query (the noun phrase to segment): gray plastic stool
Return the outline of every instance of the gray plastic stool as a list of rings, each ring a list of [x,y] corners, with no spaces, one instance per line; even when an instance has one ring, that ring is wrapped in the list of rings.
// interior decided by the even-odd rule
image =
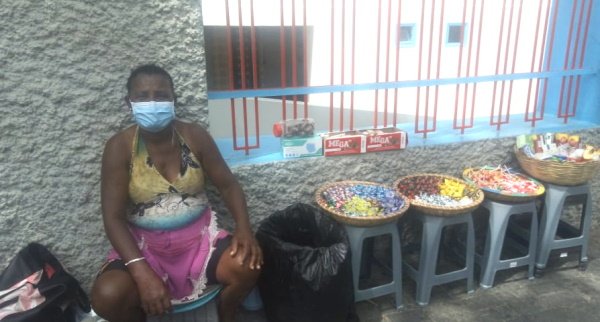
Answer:
[[[489,200],[486,199],[481,205],[490,211],[489,223],[484,252],[482,256],[475,254],[476,261],[481,265],[481,275],[480,286],[483,288],[489,288],[493,286],[495,274],[499,270],[508,269],[523,266],[528,266],[528,278],[533,280],[535,265],[535,255],[538,231],[538,224],[537,211],[535,200],[522,203],[507,203]],[[531,213],[531,219],[530,230],[526,233],[529,244],[527,255],[524,256],[502,260],[501,257],[502,250],[509,222],[510,216]]]
[[[581,270],[586,269],[588,259],[587,254],[590,224],[591,226],[591,213],[592,197],[589,184],[585,184],[576,186],[562,186],[546,183],[546,193],[544,207],[540,223],[540,229],[538,239],[536,262],[537,273],[541,274],[546,267],[549,256],[552,250],[576,247],[581,247],[579,263]],[[581,216],[581,224],[579,230],[561,219],[562,214],[566,199],[571,196],[579,197],[583,206]],[[577,237],[556,239],[557,234],[560,236],[563,231]]]
[[[422,236],[419,259],[419,265],[418,269],[411,266],[408,262],[404,261],[404,267],[410,277],[417,283],[416,304],[424,306],[429,303],[432,288],[437,285],[443,284],[463,279],[467,279],[467,291],[470,293],[474,291],[473,279],[474,271],[474,230],[473,221],[471,213],[467,213],[453,216],[435,216],[416,212],[416,218],[420,220],[423,224]],[[444,227],[463,223],[467,223],[467,242],[465,246],[465,268],[442,274],[436,274],[437,261],[439,252],[441,235]]]
[[[344,225],[348,235],[352,253],[352,263],[354,290],[355,302],[364,300],[389,294],[395,294],[396,309],[400,309],[403,305],[402,292],[402,260],[399,234],[396,221],[392,222],[370,227]],[[364,239],[372,237],[391,234],[392,254],[392,282],[362,290],[359,289],[359,281]]]

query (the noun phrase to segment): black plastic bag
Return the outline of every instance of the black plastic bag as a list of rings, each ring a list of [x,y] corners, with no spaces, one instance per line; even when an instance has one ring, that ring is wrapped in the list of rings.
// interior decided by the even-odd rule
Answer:
[[[4,322],[26,321],[31,322],[75,322],[79,312],[89,312],[91,308],[88,297],[76,279],[66,271],[56,257],[45,247],[37,243],[30,243],[18,252],[0,276],[0,320]],[[14,306],[17,301],[23,304]]]
[[[310,205],[298,203],[276,212],[261,222],[255,236],[263,249],[264,257],[264,264],[259,281],[259,288],[268,320],[272,322],[308,322],[359,321],[355,311],[350,247],[344,227],[316,208]]]

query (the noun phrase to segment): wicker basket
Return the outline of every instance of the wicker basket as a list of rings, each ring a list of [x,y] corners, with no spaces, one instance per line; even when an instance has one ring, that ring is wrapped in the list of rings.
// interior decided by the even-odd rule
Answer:
[[[416,209],[423,213],[438,216],[450,216],[462,214],[470,212],[474,210],[480,205],[484,198],[484,193],[474,185],[457,178],[450,176],[438,174],[418,174],[402,177],[394,182],[394,187],[399,193],[407,196],[411,203],[411,207]],[[448,179],[459,182],[465,185],[465,195],[473,200],[471,204],[456,206],[442,206],[434,205],[421,201],[409,197],[425,191],[432,190],[439,191],[438,185],[445,179]],[[409,192],[399,187],[400,185],[410,187]]]
[[[515,155],[522,169],[528,174],[534,178],[542,181],[548,183],[565,186],[573,186],[583,184],[589,181],[596,173],[600,166],[600,161],[570,162],[559,162],[547,160],[540,160],[526,156],[523,152],[515,148]]]
[[[505,191],[501,191],[485,187],[479,186],[472,178],[472,173],[478,170],[473,168],[468,168],[463,171],[463,179],[469,183],[473,184],[477,186],[484,192],[485,198],[497,201],[506,202],[524,202],[529,201],[538,197],[545,193],[545,187],[541,183],[534,179],[525,175],[518,173],[512,173],[515,175],[527,180],[534,182],[538,187],[535,193],[530,194],[516,193],[509,193]]]
[[[406,197],[394,191],[394,189],[390,188],[395,194],[397,197],[402,199],[403,203],[402,207],[396,211],[383,216],[368,216],[363,217],[357,216],[349,216],[340,209],[330,206],[323,196],[323,193],[329,189],[334,188],[343,188],[356,185],[365,185],[387,187],[384,185],[371,182],[359,181],[339,181],[325,184],[318,188],[315,194],[315,199],[318,205],[329,214],[337,221],[346,224],[356,226],[373,226],[391,222],[396,220],[402,216],[407,210],[410,204]]]

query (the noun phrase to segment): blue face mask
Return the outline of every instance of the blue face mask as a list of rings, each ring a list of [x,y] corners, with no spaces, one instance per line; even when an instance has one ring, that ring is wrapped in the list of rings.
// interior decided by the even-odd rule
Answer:
[[[160,102],[151,101],[147,102],[131,102],[133,116],[137,124],[143,129],[149,132],[155,133],[164,129],[172,122],[175,117],[174,108],[174,102],[170,101]]]

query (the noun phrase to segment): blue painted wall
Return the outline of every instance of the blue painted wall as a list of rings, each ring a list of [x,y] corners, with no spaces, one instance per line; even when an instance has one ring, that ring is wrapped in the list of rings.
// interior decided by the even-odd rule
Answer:
[[[600,78],[597,73],[600,66],[600,6],[598,1],[577,0],[563,1],[554,1],[553,14],[554,10],[558,10],[555,35],[552,52],[551,65],[551,71],[560,71],[564,69],[565,59],[574,3],[576,7],[575,20],[571,42],[570,55],[573,55],[576,36],[582,1],[584,5],[582,19],[586,20],[588,4],[593,1],[590,19],[583,69],[595,70],[595,74],[581,76],[579,95],[577,99],[577,115],[576,119],[596,123],[600,122],[600,114],[597,110],[600,106],[600,97],[598,93],[600,86]],[[546,117],[557,117],[563,77],[554,77],[549,79],[546,105],[545,110]],[[563,113],[565,112],[569,80],[567,76],[565,84],[565,94],[563,94]],[[577,56],[581,55],[581,48],[578,48]],[[573,108],[573,98],[570,105],[570,112]],[[575,86],[573,86],[572,97],[575,93]],[[578,77],[573,77],[574,85]],[[572,63],[569,58],[568,69]],[[579,60],[574,67],[578,68]],[[548,37],[552,36],[549,31]],[[550,46],[549,41],[546,46]],[[584,29],[585,25],[580,26]]]

